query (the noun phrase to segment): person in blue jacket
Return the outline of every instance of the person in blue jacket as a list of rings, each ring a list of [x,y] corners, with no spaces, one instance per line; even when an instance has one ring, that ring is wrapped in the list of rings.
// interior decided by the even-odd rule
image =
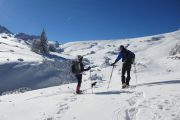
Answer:
[[[118,56],[114,63],[111,64],[113,67],[121,58],[123,63],[122,66],[122,71],[121,78],[122,84],[122,88],[125,88],[129,86],[129,83],[131,78],[130,76],[131,66],[134,62],[135,58],[135,54],[129,50],[127,50],[122,44],[119,48],[119,52],[120,51]],[[125,73],[127,72],[127,77],[125,77]]]

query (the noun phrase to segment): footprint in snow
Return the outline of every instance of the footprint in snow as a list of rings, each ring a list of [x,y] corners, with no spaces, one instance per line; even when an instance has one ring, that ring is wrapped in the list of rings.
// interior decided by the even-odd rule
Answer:
[[[135,118],[138,111],[138,109],[134,107],[125,111],[126,115],[126,120],[130,120],[137,119]]]
[[[70,100],[67,98],[62,99],[65,101],[66,101]]]
[[[162,110],[163,109],[163,105],[158,105],[157,108]]]
[[[50,117],[48,118],[43,120],[54,120],[54,118],[52,117]]]
[[[150,98],[153,100],[158,99],[155,97]]]
[[[167,100],[164,101],[165,104],[169,104],[169,101]]]
[[[57,114],[59,114],[63,113],[70,108],[67,104],[60,104],[59,109],[57,112]]]
[[[77,100],[77,98],[73,96],[70,97],[70,102],[73,102]]]
[[[127,100],[130,106],[131,106],[135,105],[138,101],[138,99],[143,98],[143,93],[141,92],[139,92],[134,94],[136,95],[131,98]]]
[[[125,111],[126,119],[127,120],[129,120],[136,119],[136,115],[138,112],[140,107],[146,107],[142,105],[144,104],[139,104],[139,102],[137,102],[141,99],[144,99],[144,93],[142,92],[138,92],[136,93],[135,94],[135,95],[129,99],[127,100],[130,106],[130,108],[129,108]]]

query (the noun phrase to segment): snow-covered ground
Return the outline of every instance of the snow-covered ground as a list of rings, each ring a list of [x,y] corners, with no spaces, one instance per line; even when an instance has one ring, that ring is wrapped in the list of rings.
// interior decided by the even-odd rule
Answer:
[[[0,34],[0,84],[0,95],[2,92],[11,91],[18,91],[20,87],[22,89],[26,88],[31,89],[37,89],[52,86],[56,86],[68,81],[73,81],[74,79],[70,73],[70,63],[67,59],[73,58],[66,55],[62,55],[54,53],[52,53],[47,56],[43,56],[35,53],[31,51],[31,49],[30,42],[15,38],[14,37],[13,35],[4,34]]]
[[[175,55],[169,55],[173,49],[180,41],[180,31],[175,31],[175,32],[159,35],[132,39],[118,40],[79,42],[74,42],[63,44],[64,51],[61,55],[53,52],[54,55],[66,58],[70,58],[80,54],[84,56],[86,66],[92,66],[92,76],[90,80],[90,72],[85,72],[83,77],[82,90],[85,90],[85,94],[79,95],[74,94],[76,83],[67,84],[58,86],[40,89],[18,94],[4,95],[0,97],[0,120],[55,120],[180,120],[180,57],[178,53]],[[112,67],[108,65],[113,62],[117,56],[119,45],[124,45],[136,54],[136,58],[137,80],[134,72],[136,67],[132,67],[130,84],[137,87],[134,87],[126,89],[121,89],[121,61],[119,62],[114,70],[109,89],[107,88]],[[37,56],[35,61],[24,56],[19,57],[30,62],[40,62],[44,59],[39,55],[32,53],[32,56]],[[91,81],[97,81],[97,84],[93,91],[90,89]],[[5,60],[12,56],[10,55],[5,59],[1,56],[0,52],[0,57],[2,57],[1,64],[3,65],[8,62]],[[4,39],[0,38],[0,42],[4,42]],[[18,58],[14,58],[12,64]],[[27,48],[28,52],[31,55],[29,48]],[[28,47],[22,45],[22,48]],[[49,80],[53,79],[51,76]],[[7,50],[7,48],[1,50]],[[12,43],[11,41],[8,45]]]

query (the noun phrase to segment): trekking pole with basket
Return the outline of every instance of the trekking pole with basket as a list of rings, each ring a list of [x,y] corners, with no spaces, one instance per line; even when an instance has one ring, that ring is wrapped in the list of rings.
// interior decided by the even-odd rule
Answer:
[[[93,93],[93,89],[91,76],[91,71],[90,69],[90,74],[91,86],[92,93]]]
[[[107,89],[108,89],[110,84],[113,72],[113,71],[115,67],[114,64],[111,72],[110,78]]]
[[[137,78],[137,74],[136,63],[134,63],[134,67],[135,71],[134,70],[136,82],[136,85],[138,81]]]

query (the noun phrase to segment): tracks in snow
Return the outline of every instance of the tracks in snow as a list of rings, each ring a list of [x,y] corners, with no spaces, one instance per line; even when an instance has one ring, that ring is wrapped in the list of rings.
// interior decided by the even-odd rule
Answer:
[[[119,108],[118,109],[114,111],[114,116],[113,114],[112,120],[136,120],[138,111],[139,111],[139,108],[138,107],[141,101],[145,99],[144,92],[138,92],[135,90],[135,86],[134,88],[130,88],[126,90],[126,89],[122,91],[127,91],[126,93],[132,96],[129,99],[129,95],[128,97],[127,95],[128,99],[126,99],[123,107]]]
[[[139,108],[140,107],[138,107],[140,103],[145,97],[143,92],[136,92],[134,96],[127,100],[129,105],[129,108],[125,110],[125,116],[126,114],[125,119],[128,120],[136,120],[136,119],[138,116],[137,115]]]
[[[173,93],[171,94],[166,93],[162,94],[154,93],[148,94],[147,90],[146,92],[138,90],[139,91],[135,91],[130,98],[125,101],[128,103],[123,106],[125,107],[119,108],[115,111],[115,115],[112,120],[140,120],[144,119],[151,120],[180,120],[180,94],[174,94],[173,96]],[[159,89],[157,88],[152,88],[155,89]],[[146,89],[148,88],[143,88]],[[151,91],[152,87],[150,90]],[[148,96],[145,95],[147,94]]]
[[[44,116],[42,117],[43,119],[41,120],[58,120],[62,118],[67,111],[71,108],[70,103],[71,103],[77,100],[77,97],[75,95],[71,95],[71,96],[66,97],[61,100],[61,101],[56,104],[56,112],[53,116],[49,116],[44,113]]]

